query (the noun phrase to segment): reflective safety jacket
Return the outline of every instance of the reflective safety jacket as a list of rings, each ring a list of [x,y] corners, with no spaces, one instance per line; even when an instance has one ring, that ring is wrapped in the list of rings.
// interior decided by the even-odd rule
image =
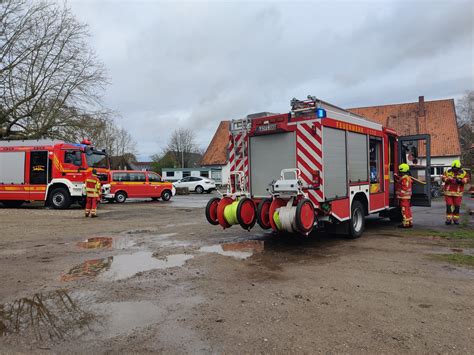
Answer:
[[[93,175],[90,175],[86,180],[86,196],[89,197],[93,197],[97,198],[100,196],[100,192],[101,186],[100,181],[97,176]]]
[[[448,169],[443,175],[442,180],[444,183],[444,196],[462,196],[464,189],[464,185],[468,183],[468,176],[465,170],[461,169],[458,170],[456,174],[452,169]]]
[[[398,199],[411,199],[412,193],[412,180],[410,176],[410,175],[405,174],[396,178],[396,195]]]

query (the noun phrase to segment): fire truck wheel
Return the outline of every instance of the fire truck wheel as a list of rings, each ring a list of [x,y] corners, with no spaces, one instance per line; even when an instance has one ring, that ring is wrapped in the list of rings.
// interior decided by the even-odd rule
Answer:
[[[5,207],[10,208],[17,208],[21,206],[24,202],[25,201],[17,200],[9,200],[7,201],[1,201]]]
[[[71,198],[67,189],[60,187],[58,188],[54,188],[49,195],[49,204],[52,208],[57,209],[66,209],[70,206],[71,202]]]
[[[217,216],[217,209],[220,199],[221,198],[216,197],[209,200],[206,206],[205,212],[206,218],[209,223],[213,225],[218,225],[219,223]]]
[[[195,192],[200,194],[204,193],[204,188],[202,186],[198,185],[197,187],[196,185]]]
[[[162,200],[164,201],[168,201],[170,200],[172,195],[171,191],[167,190],[164,190],[161,195]]]
[[[298,203],[296,209],[296,214],[295,218],[296,226],[299,232],[303,234],[309,234],[312,230],[314,225],[315,217],[314,211],[314,207],[312,203],[309,199],[301,199]]]
[[[358,238],[362,235],[365,227],[365,212],[364,207],[361,202],[357,201],[353,201],[351,209],[351,218],[349,221],[349,238],[353,239]]]
[[[272,200],[271,198],[264,198],[266,199],[262,199],[258,205],[257,212],[257,222],[259,226],[263,229],[269,229],[271,228],[269,211]]]
[[[118,203],[124,203],[126,201],[127,197],[126,193],[122,191],[118,191],[115,195],[115,201]]]
[[[256,211],[255,204],[252,199],[246,198],[242,198],[239,202],[237,206],[237,219],[241,227],[246,230],[250,230],[255,225],[256,221]]]

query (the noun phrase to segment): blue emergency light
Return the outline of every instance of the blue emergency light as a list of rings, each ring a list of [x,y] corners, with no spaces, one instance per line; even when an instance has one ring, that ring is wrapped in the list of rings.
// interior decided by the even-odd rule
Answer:
[[[326,110],[322,108],[317,108],[316,110],[316,114],[318,118],[326,118]]]

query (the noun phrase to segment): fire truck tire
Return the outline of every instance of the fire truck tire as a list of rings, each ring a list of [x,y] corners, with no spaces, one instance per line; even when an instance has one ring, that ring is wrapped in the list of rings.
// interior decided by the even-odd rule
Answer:
[[[218,225],[219,223],[217,216],[217,210],[220,199],[221,198],[216,197],[209,200],[206,206],[205,212],[206,218],[209,223],[213,225]]]
[[[170,200],[172,195],[171,191],[167,190],[164,190],[161,195],[162,200],[164,201],[168,201]]]
[[[202,186],[198,185],[197,187],[196,185],[195,191],[196,193],[203,194],[204,192],[204,188]]]
[[[127,194],[126,193],[122,191],[118,191],[115,195],[115,201],[118,203],[123,203],[125,202],[127,198]]]
[[[365,228],[365,210],[363,204],[358,200],[352,202],[351,211],[351,218],[349,221],[349,232],[348,237],[352,239],[358,238],[362,235]]]
[[[314,226],[315,216],[314,211],[314,207],[312,203],[309,199],[301,199],[298,203],[296,209],[296,213],[295,218],[296,226],[298,230],[301,234],[309,234],[312,230]]]
[[[255,204],[252,199],[243,197],[239,202],[237,206],[237,219],[241,227],[246,230],[250,230],[255,225],[256,221],[256,211]]]
[[[71,202],[71,198],[69,192],[66,188],[59,187],[54,189],[50,192],[48,202],[49,202],[49,206],[53,208],[54,209],[66,209],[70,206]]]
[[[258,224],[261,228],[266,230],[271,228],[269,211],[272,200],[271,198],[263,198],[258,205],[257,212],[257,222]]]
[[[19,200],[9,200],[5,201],[1,201],[5,207],[10,208],[17,208],[21,206],[25,201]]]

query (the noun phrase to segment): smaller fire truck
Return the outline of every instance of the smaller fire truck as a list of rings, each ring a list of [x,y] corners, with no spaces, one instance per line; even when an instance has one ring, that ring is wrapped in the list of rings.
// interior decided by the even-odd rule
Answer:
[[[206,208],[206,217],[209,223],[227,228],[237,224],[249,231],[257,222],[262,229],[308,235],[315,228],[323,227],[354,238],[359,237],[364,231],[366,215],[375,214],[395,220],[402,218],[395,194],[394,175],[398,173],[398,165],[403,162],[410,164],[412,177],[416,178],[413,188],[412,206],[430,206],[430,137],[426,135],[400,137],[393,130],[309,95],[307,100],[291,100],[292,110],[288,113],[251,119],[231,120],[228,150],[230,167],[230,176],[227,193],[221,198],[216,197],[209,201]]]
[[[87,139],[80,144],[66,143],[62,141],[46,140],[26,140],[22,141],[0,141],[0,202],[9,207],[17,207],[27,201],[43,201],[54,209],[66,209],[74,202],[83,203],[84,199],[84,184],[86,177],[95,168],[101,181],[106,181],[109,168],[109,160],[106,152],[95,149]]]

